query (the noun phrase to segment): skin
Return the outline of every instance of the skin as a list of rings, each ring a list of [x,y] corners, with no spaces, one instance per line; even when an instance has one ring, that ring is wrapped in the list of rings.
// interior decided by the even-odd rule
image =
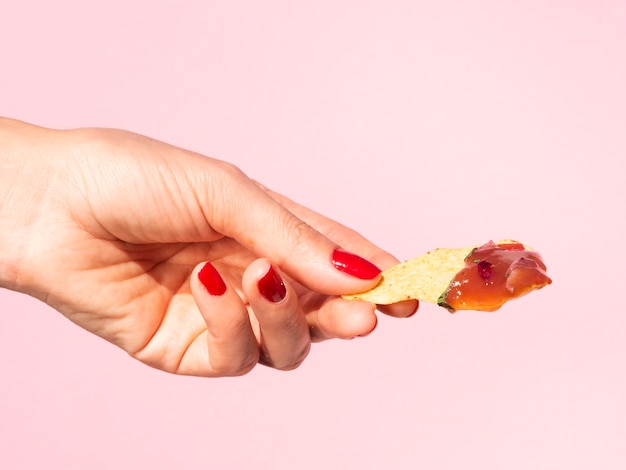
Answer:
[[[344,300],[339,295],[367,290],[380,279],[362,280],[339,271],[330,263],[333,250],[339,246],[375,263],[381,270],[398,262],[395,258],[350,229],[261,186],[232,165],[129,132],[106,129],[51,130],[0,117],[0,246],[4,254],[0,263],[0,286],[34,296],[50,305],[78,325],[127,351],[131,356],[151,366],[172,373],[213,377],[243,375],[260,363],[285,371],[297,367],[308,354],[311,342],[368,335],[376,326],[375,305],[365,302]],[[284,300],[270,303],[259,292],[257,283],[273,265],[288,289]],[[196,275],[207,260],[216,268],[228,287],[223,295],[210,295]],[[385,313],[406,318],[417,310],[417,302],[412,301],[385,307]]]

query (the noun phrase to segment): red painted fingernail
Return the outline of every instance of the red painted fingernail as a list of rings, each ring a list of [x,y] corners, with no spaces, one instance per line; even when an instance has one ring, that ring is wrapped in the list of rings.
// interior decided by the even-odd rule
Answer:
[[[414,308],[411,312],[406,318],[408,318],[416,314],[418,310],[420,305],[418,300],[415,300],[415,306]]]
[[[215,268],[211,263],[207,262],[199,272],[198,277],[200,281],[204,286],[209,293],[214,296],[219,296],[224,294],[227,288],[222,278],[218,272]]]
[[[257,283],[259,291],[264,298],[273,303],[278,303],[284,299],[287,291],[284,283],[271,265],[268,271]]]
[[[358,278],[361,279],[368,280],[373,279],[379,275],[381,271],[378,267],[361,257],[353,253],[338,248],[334,250],[332,257],[332,264],[340,271]]]

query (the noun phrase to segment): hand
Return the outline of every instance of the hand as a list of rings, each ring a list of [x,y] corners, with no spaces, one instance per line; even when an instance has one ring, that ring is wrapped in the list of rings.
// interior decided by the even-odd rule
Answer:
[[[173,373],[209,376],[239,375],[248,372],[258,363],[285,370],[298,366],[309,351],[311,341],[366,335],[376,327],[375,306],[366,302],[342,300],[341,294],[363,291],[378,283],[381,269],[398,261],[353,231],[260,186],[230,164],[123,131],[88,129],[65,131],[44,129],[0,118],[0,246],[7,255],[0,263],[0,285],[33,295],[57,309],[75,323],[117,345],[145,364]],[[388,307],[386,313],[400,317],[414,313],[418,304],[412,301]]]

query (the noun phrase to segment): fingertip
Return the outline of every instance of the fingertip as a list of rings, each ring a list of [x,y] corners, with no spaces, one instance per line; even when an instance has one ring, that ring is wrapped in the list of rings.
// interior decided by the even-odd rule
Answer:
[[[247,309],[238,294],[222,277],[216,268],[209,262],[198,264],[194,269],[190,280],[192,294],[206,327],[205,344],[201,359],[205,365],[204,375],[211,376],[238,376],[249,372],[259,360],[259,349]]]
[[[380,312],[392,317],[399,318],[408,318],[414,315],[418,311],[419,307],[419,300],[409,300],[398,302],[393,304],[385,305],[378,305],[377,308]]]
[[[287,294],[287,289],[283,280],[271,264],[270,265],[266,272],[257,282],[257,287],[261,296],[271,303],[279,303],[283,301]]]
[[[267,258],[260,258],[255,260],[246,267],[242,277],[242,285],[244,290],[249,296],[255,298],[259,293],[262,298],[271,303],[278,303],[284,300],[288,293],[288,289],[279,272]]]
[[[367,336],[376,328],[378,320],[375,311],[375,305],[369,302],[357,300],[346,300],[339,298],[335,298],[327,302],[327,303],[317,317],[316,329],[320,330],[320,339],[338,338],[341,339],[351,339],[357,337]]]
[[[360,328],[360,332],[355,336],[360,337],[365,337],[370,335],[376,328],[378,324],[378,316],[373,312],[362,319],[365,319],[369,320],[366,322],[362,321],[360,325],[358,325]]]
[[[227,286],[223,279],[215,267],[208,261],[199,265],[194,269],[194,273],[206,291],[213,296],[221,296],[226,292]]]
[[[371,262],[360,256],[354,253],[349,252],[340,248],[335,248],[330,259],[334,267],[339,271],[361,280],[367,280],[369,281],[377,279],[381,274],[381,269]]]
[[[281,370],[291,370],[299,366],[308,354],[310,347],[311,339],[307,322],[298,298],[293,289],[288,282],[283,281],[279,271],[266,258],[259,258],[251,263],[244,272],[242,286],[250,307],[259,325],[260,337],[262,342],[260,362],[271,367]]]
[[[378,323],[378,318],[375,312],[375,305],[368,302],[359,301],[360,305],[352,305],[350,314],[346,316],[344,327],[345,329],[344,338],[364,337],[370,335],[375,329]]]

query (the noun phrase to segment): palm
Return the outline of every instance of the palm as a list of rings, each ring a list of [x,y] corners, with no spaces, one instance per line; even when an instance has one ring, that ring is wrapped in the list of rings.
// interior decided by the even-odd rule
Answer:
[[[195,266],[208,259],[246,303],[241,286],[242,272],[257,256],[232,238],[220,237],[211,242],[171,243],[130,243],[115,239],[97,237],[69,222],[66,230],[48,237],[49,252],[53,254],[52,264],[59,267],[54,271],[54,277],[47,280],[47,302],[80,326],[119,346],[140,360],[155,367],[173,372],[184,369],[183,361],[191,363],[206,362],[206,325],[192,296],[190,285],[190,275]],[[298,295],[306,316],[315,313],[328,297],[311,291],[289,278]],[[254,313],[250,311],[251,325],[256,326]],[[135,218],[126,207],[129,218]]]
[[[58,279],[64,279],[62,283],[50,285],[48,302],[76,323],[115,344],[144,362],[158,368],[174,372],[183,368],[182,361],[195,362],[206,360],[206,325],[192,297],[190,286],[190,274],[197,264],[208,259],[220,272],[226,281],[239,292],[244,303],[246,302],[241,286],[242,272],[256,256],[233,239],[225,238],[206,243],[190,243],[131,245],[122,242],[96,239],[84,234],[76,234],[75,237],[86,237],[82,243],[56,248],[58,259],[75,260],[56,273]],[[309,290],[290,279],[297,293],[306,316],[314,315],[328,297]],[[251,323],[255,325],[254,313],[250,311]]]
[[[230,285],[241,293],[241,279],[244,268],[256,257],[233,239],[225,238],[206,243],[189,243],[130,245],[124,242],[96,239],[85,233],[76,233],[72,238],[77,239],[84,238],[82,242],[56,247],[56,258],[75,261],[66,264],[55,276],[64,282],[50,285],[48,302],[76,323],[124,349],[144,362],[166,370],[177,370],[186,354],[190,361],[202,355],[207,340],[202,336],[207,328],[191,294],[190,277],[193,268],[202,261],[210,260]]]

